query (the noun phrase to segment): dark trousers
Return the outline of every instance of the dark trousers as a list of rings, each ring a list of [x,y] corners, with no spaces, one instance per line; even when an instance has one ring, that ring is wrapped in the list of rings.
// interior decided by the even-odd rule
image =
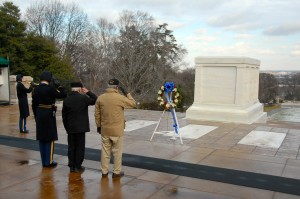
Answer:
[[[80,168],[82,164],[84,159],[85,147],[85,132],[83,133],[69,133],[68,136],[68,156],[69,162],[68,166],[71,168]]]
[[[54,144],[54,141],[39,141],[40,152],[41,156],[42,164],[44,166],[49,166],[53,161]]]
[[[20,132],[25,132],[27,130],[26,127],[26,117],[22,117],[20,114],[19,121],[19,128]]]

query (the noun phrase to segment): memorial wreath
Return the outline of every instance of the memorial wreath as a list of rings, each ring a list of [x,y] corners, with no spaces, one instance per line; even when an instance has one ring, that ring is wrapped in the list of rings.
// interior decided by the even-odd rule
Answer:
[[[167,82],[162,86],[161,86],[158,92],[158,96],[157,98],[158,104],[166,110],[168,110],[171,108],[177,108],[177,106],[180,101],[180,93],[178,92],[178,88],[175,86],[173,82]]]

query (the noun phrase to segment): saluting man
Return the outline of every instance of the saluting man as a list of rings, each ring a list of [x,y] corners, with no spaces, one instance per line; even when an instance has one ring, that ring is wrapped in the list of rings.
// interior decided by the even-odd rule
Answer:
[[[96,95],[84,87],[81,82],[72,82],[70,85],[73,92],[64,100],[63,104],[62,113],[63,123],[68,135],[68,158],[69,162],[68,164],[70,168],[70,172],[82,172],[86,169],[82,165],[84,159],[85,147],[85,133],[90,131],[90,128],[88,112],[88,106],[94,105],[97,99]]]
[[[119,80],[115,79],[110,79],[108,83],[108,87],[106,90],[106,92],[98,97],[95,106],[95,121],[97,126],[97,130],[99,134],[101,134],[102,147],[101,154],[101,165],[102,177],[108,177],[110,158],[111,160],[111,152],[113,153],[114,161],[114,166],[113,171],[112,178],[118,178],[124,176],[124,172],[122,170],[123,137],[124,133],[125,123],[124,108],[136,108],[136,102],[132,96],[124,88],[119,85]]]
[[[43,71],[40,76],[40,83],[35,89],[33,96],[32,95],[34,105],[33,106],[35,110],[34,111],[36,114],[36,138],[39,142],[40,151],[42,162],[43,167],[53,167],[57,166],[57,163],[53,161],[54,141],[58,140],[58,136],[56,122],[56,108],[55,104],[56,98],[66,98],[66,93],[64,89],[60,84],[60,83],[56,78],[52,77],[51,73],[47,71]],[[50,85],[51,80],[54,86]]]

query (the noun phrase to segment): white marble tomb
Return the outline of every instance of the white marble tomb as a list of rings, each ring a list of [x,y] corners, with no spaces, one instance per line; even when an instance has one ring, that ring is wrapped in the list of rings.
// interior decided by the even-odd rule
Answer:
[[[186,111],[186,117],[190,122],[202,120],[241,123],[250,124],[256,122],[266,122],[267,116],[265,112],[263,112],[263,106],[258,99],[259,71],[260,61],[258,60],[246,57],[198,57],[195,59],[196,65],[194,100],[194,104]]]

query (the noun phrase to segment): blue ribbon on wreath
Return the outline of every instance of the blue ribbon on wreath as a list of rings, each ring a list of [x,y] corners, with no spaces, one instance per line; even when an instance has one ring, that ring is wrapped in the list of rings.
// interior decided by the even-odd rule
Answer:
[[[174,87],[174,82],[165,82],[164,87],[164,94],[167,100],[167,102],[170,106],[170,109],[174,123],[173,127],[174,127],[176,134],[178,134],[178,126],[176,117],[175,112],[175,110],[172,105],[171,98],[172,100],[172,95]]]

